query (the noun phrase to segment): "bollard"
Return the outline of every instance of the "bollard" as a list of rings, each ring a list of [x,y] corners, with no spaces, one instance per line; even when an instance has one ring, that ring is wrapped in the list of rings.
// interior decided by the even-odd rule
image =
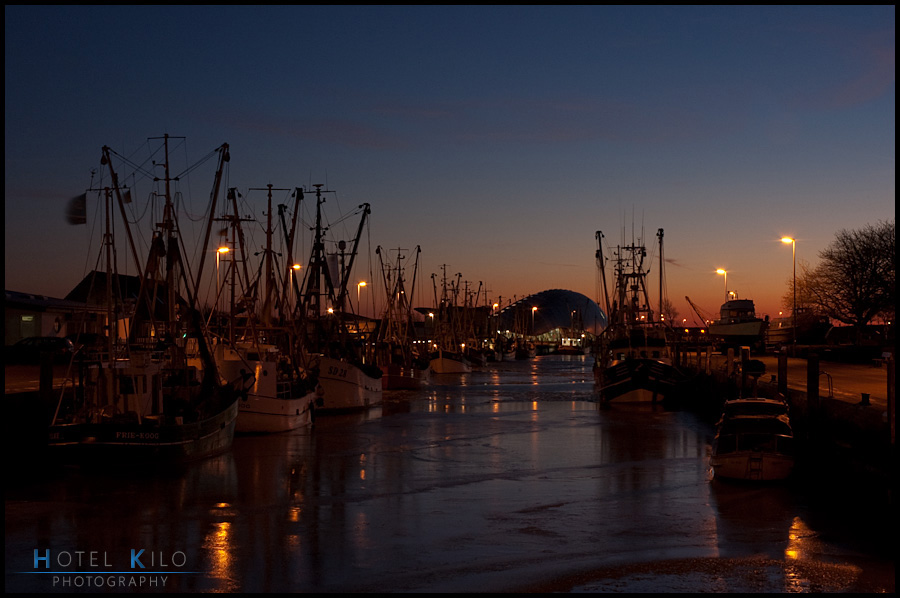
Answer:
[[[862,399],[860,404],[864,406],[869,406],[870,404],[870,393],[867,393],[863,392],[862,394],[861,392]]]

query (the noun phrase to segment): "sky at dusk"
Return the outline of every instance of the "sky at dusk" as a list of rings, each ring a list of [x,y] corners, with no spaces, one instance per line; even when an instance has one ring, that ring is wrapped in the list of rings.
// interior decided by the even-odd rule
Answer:
[[[95,266],[98,228],[65,222],[66,202],[87,189],[104,145],[123,155],[138,156],[150,137],[184,137],[177,150],[191,164],[226,142],[231,156],[223,186],[239,189],[256,217],[264,218],[266,184],[286,190],[320,183],[335,191],[326,209],[350,211],[363,202],[372,205],[355,279],[364,280],[377,265],[374,248],[420,248],[418,304],[432,304],[431,275],[446,271],[504,301],[549,289],[569,289],[598,300],[597,230],[605,234],[604,252],[641,234],[657,260],[656,229],[663,228],[667,295],[688,323],[693,316],[684,295],[709,312],[717,312],[725,293],[724,268],[728,289],[755,301],[758,313],[777,316],[792,273],[791,247],[779,239],[794,236],[798,260],[814,264],[838,231],[895,219],[895,11],[893,6],[712,7],[246,7],[5,6],[6,142],[5,233],[7,290],[63,297]],[[212,187],[214,163],[190,173],[191,192],[185,207],[195,218]],[[649,295],[657,297],[658,266],[654,263]]]

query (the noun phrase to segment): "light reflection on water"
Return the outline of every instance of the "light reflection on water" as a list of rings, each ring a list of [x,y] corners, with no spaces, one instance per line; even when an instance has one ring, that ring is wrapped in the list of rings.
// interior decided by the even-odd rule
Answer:
[[[617,405],[601,410],[593,393],[589,357],[545,358],[520,362],[500,362],[452,379],[443,379],[421,391],[386,391],[384,406],[361,413],[319,417],[313,428],[280,435],[238,437],[231,452],[167,477],[119,477],[68,471],[7,498],[7,572],[30,569],[34,547],[117,551],[140,545],[157,551],[184,551],[194,575],[177,576],[165,586],[168,591],[488,591],[515,588],[566,573],[688,558],[762,558],[802,564],[819,560],[842,561],[848,552],[839,542],[823,540],[823,521],[814,522],[800,492],[790,485],[757,487],[723,484],[708,478],[708,456],[713,427],[686,413],[645,405]],[[777,569],[779,592],[810,587],[809,568]],[[7,575],[7,588],[52,592],[43,578]],[[660,585],[672,578],[659,571],[651,576]],[[633,578],[622,590],[634,591],[642,585]],[[728,589],[727,575],[716,583]]]

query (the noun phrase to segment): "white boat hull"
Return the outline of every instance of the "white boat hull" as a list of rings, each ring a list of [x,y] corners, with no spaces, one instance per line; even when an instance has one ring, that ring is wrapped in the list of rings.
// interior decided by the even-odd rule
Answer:
[[[239,408],[235,431],[239,433],[275,433],[294,429],[311,424],[313,403],[316,393],[310,392],[304,394],[286,380],[279,378],[278,363],[271,358],[271,352],[266,346],[241,347],[240,351],[220,344],[216,349],[216,359],[221,377],[229,381],[246,380],[245,394],[239,401]],[[247,355],[250,351],[263,355],[270,355],[266,360],[249,359]]]
[[[323,356],[319,358],[319,373],[318,380],[323,391],[321,409],[328,411],[364,409],[381,404],[383,394],[382,379],[370,376],[357,366],[348,362]]]
[[[468,373],[472,371],[471,366],[464,356],[452,356],[442,352],[439,352],[436,357],[430,360],[430,368],[437,374],[460,373]]]
[[[294,398],[281,398],[250,395],[239,401],[239,408],[235,431],[239,433],[274,433],[292,430],[309,425],[312,421],[312,407],[316,396],[313,391],[303,396]]]

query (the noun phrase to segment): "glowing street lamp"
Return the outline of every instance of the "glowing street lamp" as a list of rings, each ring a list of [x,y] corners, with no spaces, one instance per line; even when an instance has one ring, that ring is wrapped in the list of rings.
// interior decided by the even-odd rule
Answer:
[[[288,299],[289,307],[293,300],[293,289],[295,282],[295,277],[296,275],[302,267],[300,264],[293,264],[290,269],[289,274],[291,275],[291,279],[288,288]]]
[[[784,237],[780,240],[784,243],[790,243],[792,247],[793,275],[793,297],[792,318],[793,340],[795,346],[797,341],[796,308],[797,308],[796,299],[796,240],[790,237]]]
[[[725,289],[725,298],[727,302],[728,300],[727,279],[727,271],[721,268],[716,270],[716,273],[719,274],[724,275]]]
[[[361,313],[360,298],[360,291],[361,287],[364,287],[368,284],[364,281],[362,281],[357,284],[358,296],[357,308]]]
[[[538,308],[535,306],[533,306],[532,309],[532,334],[534,335],[535,328],[534,323],[534,315]]]
[[[216,295],[216,309],[219,310],[219,270],[220,258],[226,254],[230,251],[229,247],[225,246],[221,246],[216,251]]]

